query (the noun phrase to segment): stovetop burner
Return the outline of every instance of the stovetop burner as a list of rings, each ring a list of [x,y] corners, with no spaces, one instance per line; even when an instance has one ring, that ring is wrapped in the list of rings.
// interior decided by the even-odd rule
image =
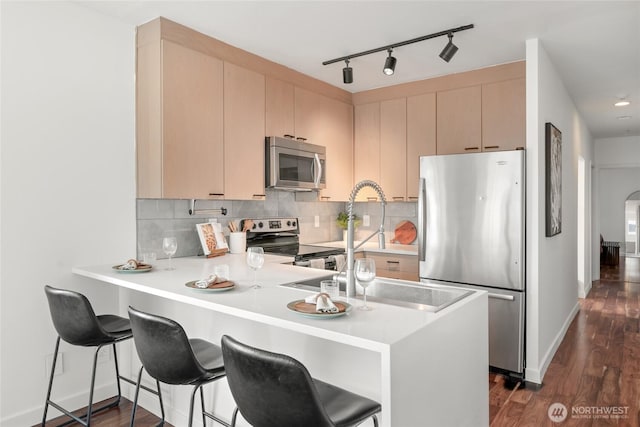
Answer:
[[[296,260],[301,260],[315,258],[324,257],[332,255],[343,254],[345,250],[338,248],[334,248],[321,246],[311,245],[299,245],[298,253],[296,255]]]

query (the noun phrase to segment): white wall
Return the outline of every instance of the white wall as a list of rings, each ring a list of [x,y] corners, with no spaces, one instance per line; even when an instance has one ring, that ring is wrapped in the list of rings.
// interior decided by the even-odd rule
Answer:
[[[594,188],[594,217],[598,221],[594,221],[593,238],[599,240],[600,233],[605,240],[624,242],[624,202],[633,193],[640,190],[640,136],[629,136],[627,137],[599,139],[594,142],[595,161]],[[594,263],[593,270],[594,278],[599,279],[599,263]]]
[[[98,314],[117,310],[118,292],[96,282],[72,276],[71,266],[117,262],[135,255],[134,83],[135,28],[70,2],[3,2],[1,6],[2,57],[1,168],[1,231],[0,289],[1,355],[0,424],[5,427],[31,425],[40,421],[46,392],[45,357],[53,352],[56,335],[52,325],[43,288],[45,284],[80,290],[90,298]],[[54,393],[59,401],[77,407],[86,406],[92,350],[64,345],[64,374],[56,377]],[[112,382],[112,363],[108,363],[98,378],[98,388]],[[100,389],[97,398],[106,397],[111,390]]]
[[[589,240],[585,225],[578,231],[578,161],[581,156],[587,165],[592,161],[592,139],[551,60],[538,40],[533,39],[526,42],[527,80],[527,285],[527,329],[526,346],[527,356],[526,379],[533,382],[541,382],[545,372],[570,323],[578,309],[577,233],[582,233],[584,242]],[[545,122],[552,122],[562,133],[562,232],[550,238],[545,237]],[[589,265],[587,260],[582,260],[583,265]]]

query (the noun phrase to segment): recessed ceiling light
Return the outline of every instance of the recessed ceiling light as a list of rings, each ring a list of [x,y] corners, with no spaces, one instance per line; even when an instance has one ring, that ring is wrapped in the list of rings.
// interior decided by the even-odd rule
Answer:
[[[632,116],[627,115],[625,116],[618,116],[617,119],[622,120],[627,120],[632,118]]]
[[[626,106],[630,105],[630,102],[626,100],[620,100],[614,104],[614,106],[619,107]]]

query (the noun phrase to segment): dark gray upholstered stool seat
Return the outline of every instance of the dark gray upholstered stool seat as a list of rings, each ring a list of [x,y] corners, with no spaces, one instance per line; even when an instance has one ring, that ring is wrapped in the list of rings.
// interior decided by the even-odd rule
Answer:
[[[238,410],[253,427],[303,426],[308,427],[343,427],[356,426],[370,418],[378,425],[376,414],[381,411],[381,405],[377,402],[324,382],[312,378],[305,366],[292,357],[251,347],[225,335],[222,339],[222,349],[229,386],[237,406],[230,424],[234,427]]]
[[[134,384],[130,379],[120,376],[115,343],[132,338],[132,334],[129,319],[114,315],[96,315],[88,299],[80,293],[74,291],[55,288],[47,285],[45,290],[53,323],[58,335],[56,342],[50,377],[42,421],[42,425],[45,425],[48,408],[51,405],[72,419],[60,425],[65,425],[75,421],[86,426],[90,426],[92,415],[100,411],[119,405],[121,394],[120,379]],[[51,395],[56,363],[61,339],[70,344],[87,347],[97,347],[94,356],[87,413],[80,418],[51,400]],[[101,348],[112,344],[114,357],[116,378],[118,392],[113,401],[101,407],[93,409],[93,397],[98,353]]]
[[[206,425],[206,417],[226,426],[230,425],[209,412],[205,412],[204,403],[203,385],[225,377],[225,371],[221,350],[219,346],[202,339],[189,339],[184,330],[177,322],[167,318],[143,312],[129,306],[129,313],[136,349],[142,365],[137,379],[140,385],[143,369],[157,381],[168,384],[177,385],[190,385],[194,387],[191,394],[188,426],[192,426],[195,394],[200,389],[200,394],[203,424]],[[137,388],[134,400],[130,426],[134,425],[138,394]],[[164,412],[161,393],[159,399],[164,422]]]

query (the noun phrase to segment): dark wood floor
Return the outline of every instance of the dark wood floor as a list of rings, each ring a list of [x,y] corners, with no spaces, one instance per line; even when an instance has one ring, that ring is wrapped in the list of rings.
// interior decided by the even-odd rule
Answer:
[[[580,302],[581,308],[566,334],[546,373],[543,386],[538,390],[517,387],[512,390],[503,387],[504,379],[499,376],[490,375],[490,418],[492,427],[517,426],[599,426],[610,425],[640,427],[640,258],[621,258],[619,266],[602,266],[601,271],[601,280],[594,283],[588,297]],[[568,410],[568,419],[558,423],[552,422],[548,415],[549,407],[554,403],[562,403]],[[623,417],[619,418],[604,415],[608,411],[615,411]],[[581,412],[581,417],[571,415],[574,410]],[[588,411],[600,413],[589,416]]]
[[[129,427],[130,421],[132,402],[123,398],[119,406],[94,415],[91,420],[91,426],[100,427]],[[136,414],[135,427],[151,426],[155,426],[159,423],[160,419],[143,408],[138,407]],[[53,427],[70,420],[64,416],[49,421],[44,425],[47,427]],[[73,413],[79,416],[86,412],[86,408],[82,409]],[[80,424],[74,422],[68,426],[79,426]],[[164,427],[172,427],[171,424],[165,423]],[[101,407],[104,402],[101,402],[96,405]],[[41,426],[38,424],[32,427]]]
[[[621,258],[619,266],[603,266],[601,270],[601,280],[596,282],[587,298],[581,301],[581,309],[568,330],[544,377],[544,384],[538,391],[519,385],[512,389],[504,387],[504,377],[489,375],[490,403],[490,419],[492,427],[515,426],[617,426],[640,427],[640,258]],[[125,400],[119,407],[98,415],[91,420],[96,427],[128,426],[131,402]],[[611,411],[614,407],[616,411],[626,412],[626,418],[614,419],[583,414],[583,418],[573,418],[571,414],[573,408],[584,411]],[[553,423],[547,415],[549,407],[555,402],[564,404],[570,415],[564,422]],[[141,408],[136,417],[136,426],[154,426],[159,420],[154,415]],[[46,427],[57,425],[62,419],[47,422]]]

